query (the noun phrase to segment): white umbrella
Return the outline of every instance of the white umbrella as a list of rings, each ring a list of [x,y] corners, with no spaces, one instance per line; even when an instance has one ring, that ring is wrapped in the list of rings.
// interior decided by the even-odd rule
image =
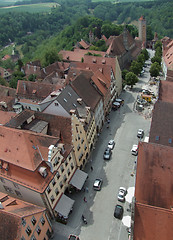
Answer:
[[[131,217],[129,216],[124,216],[122,220],[122,222],[126,227],[130,227],[131,225]]]
[[[134,187],[130,187],[129,189],[128,187],[128,192],[125,198],[127,202],[131,203],[132,201],[133,195],[134,197],[135,188]]]

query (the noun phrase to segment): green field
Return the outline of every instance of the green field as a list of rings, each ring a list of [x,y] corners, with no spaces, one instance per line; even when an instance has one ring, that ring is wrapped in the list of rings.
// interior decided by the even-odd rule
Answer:
[[[92,2],[108,2],[121,3],[135,2],[142,2],[153,1],[155,0],[92,0]]]
[[[50,11],[52,7],[55,7],[60,6],[56,3],[40,3],[36,4],[32,4],[16,6],[2,7],[0,9],[0,13],[13,12],[28,12],[32,13],[45,12],[50,12]]]

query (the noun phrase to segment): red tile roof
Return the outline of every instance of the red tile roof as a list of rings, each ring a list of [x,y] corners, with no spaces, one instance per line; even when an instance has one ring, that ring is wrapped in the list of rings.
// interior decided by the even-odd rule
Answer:
[[[139,203],[136,203],[135,208],[135,219],[134,232],[133,239],[136,240],[171,240],[172,238],[172,231],[173,215],[173,211],[168,210],[160,208],[154,207]],[[140,187],[143,188],[143,187],[144,186]]]
[[[111,66],[112,69],[114,73],[114,77],[115,76],[116,70],[115,71],[116,67],[116,58],[111,58],[103,57],[95,56],[85,55],[84,58],[84,63],[87,64],[95,64],[97,68],[98,65],[100,69],[102,65],[104,70],[104,66]],[[90,69],[93,71],[95,70]]]
[[[173,83],[169,81],[163,81],[165,80],[161,81],[160,80],[159,89],[159,97],[158,95],[159,100],[166,102],[168,102],[173,103],[173,93],[172,95],[173,89]]]
[[[0,85],[0,98],[2,96],[7,97],[7,96],[11,97],[15,97],[16,93],[16,89],[7,87]]]
[[[93,75],[93,72],[85,70],[86,71],[80,71],[78,74],[71,83],[70,83],[73,88],[79,96],[83,99],[87,106],[88,105],[93,110],[95,109],[101,98],[101,96],[98,92],[93,85],[92,85],[90,80]],[[73,70],[76,71],[76,69]]]
[[[35,82],[19,80],[17,86],[16,94],[20,99],[20,97],[23,98],[42,100],[46,98],[49,94],[56,90],[60,89],[61,87],[61,86],[50,84]]]
[[[0,228],[1,240],[16,240],[21,239],[22,235],[22,227],[21,222],[22,224],[22,218],[34,215],[36,218],[36,215],[40,214],[40,218],[45,209],[45,208],[40,207],[11,197],[6,194],[4,194],[0,192],[0,200],[1,204],[3,207],[3,209],[0,209],[0,223],[1,221]]]
[[[167,49],[169,49],[164,51],[164,57],[163,55],[164,61],[166,65],[169,70],[173,70],[173,40],[167,45]]]
[[[0,111],[0,124],[4,125],[5,124],[11,120],[12,118],[16,116],[16,113],[14,112],[10,112]]]
[[[79,45],[85,49],[88,49],[90,46],[90,44],[86,43],[82,38],[81,41],[80,40]]]
[[[104,55],[107,53],[99,51],[87,50],[80,49],[76,49],[73,51],[68,51],[62,50],[58,53],[63,57],[61,58],[65,61],[74,61],[81,62],[85,55],[89,52],[93,54],[98,54],[102,56],[106,56]]]
[[[139,145],[139,149],[137,165],[136,184],[135,190],[135,194],[136,202],[145,204],[162,208],[170,210],[173,205],[173,199],[172,182],[173,182],[172,165],[173,147],[164,146],[159,144],[140,142]]]
[[[149,142],[165,145],[173,147],[173,141],[171,140],[173,135],[173,126],[172,122],[173,116],[173,104],[169,102],[164,102],[159,100],[155,103],[152,118],[151,126],[150,129]]]
[[[48,156],[48,148],[51,144],[55,144],[60,140],[55,137],[53,137],[36,133],[29,131],[10,128],[2,126],[0,126],[0,146],[1,144],[0,153],[0,159],[7,162],[18,166],[22,168],[27,169],[31,171],[35,171],[42,161],[42,158],[46,160],[47,160]],[[40,154],[41,151],[41,156]]]

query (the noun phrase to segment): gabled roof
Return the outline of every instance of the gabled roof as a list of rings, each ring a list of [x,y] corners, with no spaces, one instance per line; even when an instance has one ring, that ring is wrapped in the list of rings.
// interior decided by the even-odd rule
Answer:
[[[112,66],[107,64],[107,62],[105,58],[99,57],[95,58],[90,56],[90,58],[87,58],[87,56],[84,57],[84,62],[71,62],[70,64],[70,68],[76,68],[86,70],[90,70],[94,72],[97,72],[99,69],[100,71],[106,78],[111,80],[111,72]],[[91,60],[94,60],[92,59],[96,59],[96,63],[91,62]],[[90,59],[90,63],[89,61],[88,59]]]
[[[173,147],[173,126],[172,122],[173,116],[173,104],[169,102],[164,102],[159,100],[155,103],[153,111],[151,126],[150,129],[149,142],[165,145]]]
[[[10,121],[12,118],[16,116],[16,113],[14,112],[9,112],[1,111],[0,109],[0,125],[3,125]]]
[[[74,51],[68,51],[62,50],[58,53],[63,57],[61,58],[65,61],[72,61],[81,62],[85,55],[89,52],[93,54],[98,54],[102,56],[105,56],[106,53],[105,52],[97,51],[90,50],[78,49],[74,49]]]
[[[38,218],[41,218],[42,214],[46,209],[26,202],[20,200],[9,196],[0,192],[0,200],[1,204],[3,207],[3,209],[0,209],[0,222],[1,222],[0,226],[1,240],[12,240],[10,239],[16,240],[21,239],[22,235],[22,229],[21,225],[22,221],[22,218],[26,218],[29,216],[35,216],[39,214],[41,216]]]
[[[5,96],[0,96],[0,110],[7,111],[11,111],[15,110],[13,108],[14,103],[15,105],[15,97]]]
[[[91,79],[92,75],[93,77],[93,72],[84,70],[86,71],[80,71],[78,75],[72,80],[70,84],[81,98],[83,99],[87,106],[91,107],[91,108],[93,111],[96,107],[101,98],[101,96],[99,93],[92,84]],[[74,73],[76,70],[77,69],[74,69]],[[71,71],[73,71],[72,69]]]
[[[172,168],[172,164],[173,148],[171,147],[165,146],[158,144],[151,143],[139,142],[139,148],[137,166],[135,193],[136,202],[171,210],[173,203],[173,196],[172,185],[173,179]]]
[[[45,98],[51,93],[56,90],[62,87],[56,85],[43,83],[27,81],[19,80],[18,81],[16,93],[17,96],[19,97],[31,99],[43,100]]]
[[[158,95],[159,100],[166,102],[168,102],[173,103],[173,83],[170,81],[166,81],[162,80],[164,81],[160,81],[159,88],[159,97]]]
[[[0,159],[6,162],[31,171],[35,171],[42,161],[44,158],[47,162],[48,156],[48,149],[50,145],[55,144],[57,143],[59,139],[58,138],[36,133],[29,131],[10,128],[4,126],[0,126],[0,146],[1,144],[0,153]]]
[[[169,81],[173,81],[173,70],[167,70],[167,75],[166,80]]]
[[[111,66],[111,67],[113,71],[115,77],[116,69],[116,65],[117,63],[116,58],[112,58],[104,57],[95,56],[85,55],[84,58],[84,62],[85,64],[89,64],[88,66],[90,67],[91,62],[94,66],[95,64],[97,69],[98,66],[100,70],[102,65],[104,70],[104,66]],[[96,70],[92,69],[90,69],[94,72]],[[106,75],[107,77],[107,74]]]
[[[173,70],[173,39],[166,47],[169,49],[166,51],[165,52],[164,57],[163,55],[164,61],[166,65],[169,70]],[[169,46],[170,44],[170,48]]]
[[[82,38],[81,41],[78,43],[82,48],[87,49],[90,47],[90,43],[89,45],[86,41],[85,42]]]
[[[133,239],[136,240],[171,240],[172,238],[172,229],[173,215],[173,211],[168,210],[156,207],[152,207],[145,204],[137,203],[135,205],[135,219],[134,230]]]
[[[8,97],[8,96],[11,97],[15,97],[16,93],[16,89],[8,87],[7,87],[0,85],[0,98],[1,96]]]
[[[81,98],[74,90],[70,85],[67,85],[62,91],[57,98],[57,100],[65,110],[69,113],[70,113],[70,110],[76,110],[76,112],[78,108],[85,108],[86,105],[83,100],[79,101],[77,100]]]
[[[110,36],[106,43],[107,46],[109,46],[106,53],[110,56],[121,56],[126,53],[127,49],[126,50],[125,42],[127,43],[129,50],[135,42],[133,38],[129,32],[128,30],[124,30],[126,31],[124,32],[118,36]],[[126,38],[126,41],[123,39]]]
[[[111,93],[110,92],[110,87],[111,83],[110,80],[107,79],[100,71],[101,70],[97,70],[91,78],[92,80],[95,84],[99,90],[103,95],[104,97],[108,95],[107,94]]]

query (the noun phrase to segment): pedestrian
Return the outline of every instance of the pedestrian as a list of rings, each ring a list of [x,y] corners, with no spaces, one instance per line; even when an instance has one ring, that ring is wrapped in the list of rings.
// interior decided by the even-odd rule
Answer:
[[[85,189],[88,194],[89,190],[87,186]]]
[[[83,202],[87,202],[87,200],[85,196],[83,200],[85,201]]]
[[[91,165],[91,171],[93,171],[93,167]]]

